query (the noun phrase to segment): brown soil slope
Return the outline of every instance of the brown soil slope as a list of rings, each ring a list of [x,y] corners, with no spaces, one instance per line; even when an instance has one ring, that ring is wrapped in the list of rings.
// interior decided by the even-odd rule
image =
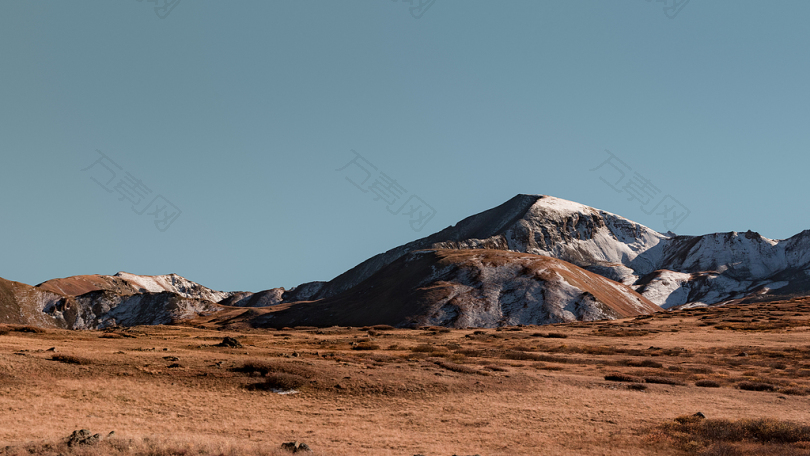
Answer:
[[[122,295],[129,295],[135,292],[131,286],[124,280],[118,277],[98,275],[81,275],[49,280],[36,286],[44,290],[71,296],[77,296],[94,291],[110,291]]]
[[[59,327],[63,326],[59,321],[43,313],[43,309],[60,301],[64,296],[39,289],[29,285],[0,278],[0,323],[11,324],[33,325],[43,327]]]

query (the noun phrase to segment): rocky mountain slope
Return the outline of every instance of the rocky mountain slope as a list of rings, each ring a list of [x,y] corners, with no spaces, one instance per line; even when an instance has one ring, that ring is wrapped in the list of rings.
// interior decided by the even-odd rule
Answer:
[[[11,281],[0,278],[0,324],[32,325],[42,327],[64,327],[59,320],[45,313],[44,309],[54,305],[63,300],[64,296],[37,288],[23,283]]]
[[[269,308],[226,312],[195,321],[259,327],[281,327],[298,325],[327,326],[333,325],[356,326],[379,324],[401,326],[493,327],[522,324],[541,324],[623,318],[662,310],[628,287],[555,258],[500,250],[443,249],[411,252],[379,270],[353,288],[330,298],[279,305]]]
[[[326,283],[321,282],[310,285],[311,295],[285,297],[284,301],[328,298],[351,288],[392,262],[413,250],[442,248],[463,249],[499,249],[553,257],[564,260],[616,281],[632,286],[652,302],[666,308],[683,305],[709,305],[735,300],[757,300],[810,294],[810,229],[785,240],[771,240],[752,232],[740,233],[735,232],[693,236],[678,236],[672,233],[663,234],[617,215],[577,203],[543,195],[518,195],[500,206],[467,218],[454,226],[375,256]]]
[[[51,280],[34,287],[24,284],[0,279],[0,323],[29,325],[73,329],[97,329],[115,325],[129,326],[167,324],[222,309],[212,299],[226,299],[233,294],[214,291],[175,274],[160,276],[139,276],[121,272],[113,276],[97,275],[78,276]]]
[[[44,313],[61,322],[63,327],[70,329],[101,329],[113,326],[128,326],[169,324],[221,310],[221,307],[210,301],[188,298],[172,292],[145,292],[128,295],[124,295],[102,290],[96,290],[74,297],[69,297],[43,309]]]

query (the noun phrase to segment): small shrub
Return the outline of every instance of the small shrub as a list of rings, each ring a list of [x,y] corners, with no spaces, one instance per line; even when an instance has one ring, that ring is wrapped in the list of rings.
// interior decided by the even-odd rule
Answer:
[[[266,377],[264,382],[253,386],[257,389],[270,390],[283,390],[285,391],[297,389],[307,384],[307,380],[303,377],[299,375],[280,372],[272,373]]]
[[[352,350],[378,350],[381,348],[378,344],[371,342],[366,341],[358,343],[352,347]]]
[[[272,371],[273,369],[270,364],[264,362],[258,361],[250,361],[243,364],[242,366],[230,369],[235,372],[240,372],[248,374],[255,374],[257,373],[263,376]]]
[[[90,360],[70,355],[56,354],[51,357],[52,360],[64,363],[70,364],[85,365],[92,364]]]
[[[436,353],[445,352],[448,350],[444,347],[436,346],[428,344],[421,344],[411,348],[411,351],[417,353]]]
[[[392,327],[394,326],[381,324],[379,325],[375,325],[370,328],[374,330],[381,331],[393,330],[396,328]]]
[[[568,335],[564,333],[552,332],[548,333],[544,333],[538,332],[539,333],[534,333],[531,335],[532,337],[553,338],[563,339],[568,337]]]
[[[643,383],[644,381],[642,378],[626,374],[618,373],[612,373],[604,376],[604,379],[608,381],[626,382],[635,383]]]
[[[771,384],[760,382],[743,381],[738,383],[737,386],[739,389],[751,391],[775,391],[776,387]]]
[[[32,333],[39,334],[47,332],[42,328],[37,327],[28,325],[21,326],[17,325],[10,325],[12,326],[7,326],[3,328],[3,330],[11,332],[11,331],[15,332]]]
[[[257,373],[263,376],[268,376],[271,374],[281,373],[294,375],[306,378],[313,378],[317,376],[316,372],[311,369],[302,362],[275,362],[253,361],[248,361],[240,367],[233,368],[232,371],[253,374]]]
[[[628,385],[627,384],[627,388],[631,390],[642,391],[646,390],[648,388],[646,385],[638,383],[632,383]]]
[[[643,360],[634,360],[624,360],[619,362],[622,364],[631,367],[638,367],[659,368],[663,368],[662,364],[654,361],[645,359]]]
[[[787,388],[779,390],[780,393],[790,395],[803,396],[807,396],[808,394],[808,390],[803,388],[797,388],[793,387],[795,388]]]
[[[712,380],[705,379],[703,380],[699,380],[695,382],[695,386],[702,387],[714,388],[718,388],[721,386],[719,382]]]

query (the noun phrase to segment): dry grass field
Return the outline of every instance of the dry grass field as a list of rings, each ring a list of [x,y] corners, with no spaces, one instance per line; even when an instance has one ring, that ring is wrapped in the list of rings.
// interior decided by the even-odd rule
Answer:
[[[388,327],[223,330],[197,322],[190,325],[124,328],[105,332],[48,330],[12,326],[0,327],[0,455],[35,454],[93,455],[112,454],[175,455],[293,454],[279,447],[285,441],[305,442],[316,455],[586,455],[777,454],[810,454],[810,396],[810,298],[789,301],[659,313],[654,316],[615,321],[477,330],[449,330],[441,328],[395,329]],[[101,435],[100,443],[68,446],[67,437],[80,428]],[[237,340],[242,347],[218,346],[226,335]],[[700,411],[706,419],[691,416]]]

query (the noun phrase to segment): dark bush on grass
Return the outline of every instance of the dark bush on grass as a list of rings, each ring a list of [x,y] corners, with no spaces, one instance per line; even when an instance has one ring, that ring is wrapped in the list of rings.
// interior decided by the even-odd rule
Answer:
[[[627,388],[631,390],[639,391],[643,391],[649,388],[645,385],[640,383],[632,383],[628,385],[627,384]]]
[[[776,386],[771,384],[759,382],[754,382],[744,381],[737,384],[737,386],[739,389],[751,391],[776,391]]]
[[[239,372],[249,374],[255,374],[257,373],[263,376],[272,371],[273,369],[270,364],[264,362],[258,361],[250,361],[243,364],[242,366],[230,369],[235,372]]]
[[[274,362],[250,361],[245,363],[240,367],[233,368],[232,371],[236,372],[240,372],[248,374],[259,374],[263,376],[268,376],[277,373],[291,374],[305,378],[315,378],[317,373],[301,362]]]
[[[304,377],[298,375],[281,372],[269,374],[262,383],[253,386],[254,388],[264,390],[282,390],[286,391],[300,388],[308,383]]]
[[[702,387],[714,388],[718,388],[722,385],[718,382],[713,380],[699,380],[695,382],[695,386]]]
[[[568,335],[563,333],[552,332],[548,333],[539,332],[535,333],[531,334],[532,337],[553,338],[558,338],[563,339],[568,337]]]
[[[379,331],[393,330],[395,329],[393,326],[389,325],[379,324],[381,325],[377,325],[371,326],[371,329]]]
[[[626,382],[635,383],[642,383],[645,381],[642,378],[626,374],[620,373],[612,373],[604,376],[604,379],[608,381]]]
[[[4,331],[8,331],[28,333],[34,333],[38,334],[47,332],[44,329],[33,326],[27,326],[29,325],[21,326],[17,326],[13,325],[11,326],[6,326],[2,328]]]
[[[52,360],[60,362],[69,364],[86,365],[91,364],[91,361],[87,359],[69,355],[60,354],[56,354],[51,357]]]

